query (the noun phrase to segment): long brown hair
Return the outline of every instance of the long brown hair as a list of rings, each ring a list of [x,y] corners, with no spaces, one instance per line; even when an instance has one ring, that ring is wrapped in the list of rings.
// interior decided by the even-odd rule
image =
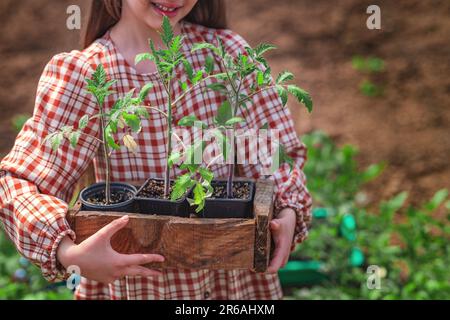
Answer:
[[[85,31],[82,35],[81,40],[81,45],[86,48],[103,35],[120,20],[122,7],[122,0],[92,0],[92,2],[89,14]],[[206,27],[217,28],[227,28],[227,21],[225,0],[199,0],[191,11],[183,20],[193,23],[202,25]]]

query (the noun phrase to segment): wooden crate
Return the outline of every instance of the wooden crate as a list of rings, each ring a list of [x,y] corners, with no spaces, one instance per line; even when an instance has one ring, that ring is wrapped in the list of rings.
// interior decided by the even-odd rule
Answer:
[[[113,236],[110,243],[116,251],[126,254],[141,253],[157,253],[164,256],[166,261],[162,264],[148,265],[148,267],[168,268],[224,270],[243,269],[249,269],[259,272],[266,272],[270,258],[271,238],[269,224],[272,217],[274,186],[273,182],[269,180],[256,181],[256,189],[253,219],[205,219],[173,217],[127,213],[131,219],[126,227]],[[79,205],[69,211],[67,218],[77,237],[76,242],[80,243],[114,220],[121,217],[125,213],[81,211]]]

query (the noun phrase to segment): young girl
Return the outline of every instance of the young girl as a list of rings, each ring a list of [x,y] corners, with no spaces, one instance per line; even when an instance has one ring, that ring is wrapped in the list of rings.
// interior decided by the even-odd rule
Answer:
[[[267,274],[258,274],[248,270],[223,271],[197,270],[150,270],[141,266],[146,263],[163,261],[164,257],[150,254],[123,255],[116,252],[109,246],[113,234],[127,225],[128,217],[116,220],[79,245],[74,244],[75,235],[65,218],[73,187],[93,160],[98,181],[104,178],[104,161],[97,140],[84,138],[75,150],[64,144],[59,153],[41,144],[46,135],[66,125],[75,125],[84,114],[97,114],[95,100],[85,92],[85,78],[90,76],[97,65],[103,64],[109,76],[118,80],[113,89],[117,93],[105,102],[110,109],[116,99],[133,88],[140,88],[151,81],[155,86],[146,102],[147,106],[164,106],[167,99],[152,62],[134,65],[135,55],[148,51],[148,38],[162,46],[157,32],[165,15],[169,18],[176,33],[185,35],[184,51],[191,63],[198,69],[203,65],[206,57],[203,52],[189,53],[193,43],[206,42],[217,44],[217,37],[221,39],[227,51],[234,56],[243,51],[247,44],[238,34],[226,29],[224,1],[211,0],[93,0],[84,41],[85,50],[55,55],[47,65],[39,82],[34,114],[21,131],[12,150],[3,160],[0,167],[0,217],[9,236],[14,242],[21,254],[40,267],[45,278],[51,281],[64,278],[68,267],[75,265],[81,269],[82,280],[75,293],[76,299],[280,299],[282,295],[277,272],[287,261],[294,244],[305,239],[309,225],[311,201],[302,170],[305,159],[305,147],[297,138],[288,109],[284,108],[275,89],[254,97],[252,107],[246,116],[249,127],[260,128],[266,123],[280,131],[281,142],[296,162],[292,171],[284,164],[273,176],[276,186],[275,218],[270,224],[276,248]],[[157,113],[152,113],[150,120],[143,122],[144,127],[138,138],[139,150],[135,155],[123,149],[112,154],[111,165],[112,179],[116,181],[130,181],[143,180],[151,176],[162,176],[165,166],[165,119]],[[212,123],[215,112],[224,98],[218,93],[208,93],[207,100],[191,95],[174,112],[174,123],[186,115],[194,114],[205,122]],[[240,171],[247,177],[258,178],[259,173],[254,166],[243,166]],[[90,136],[99,136],[99,124],[86,129]],[[180,95],[179,81],[174,81],[174,92]],[[215,175],[226,174],[225,170],[218,168]]]

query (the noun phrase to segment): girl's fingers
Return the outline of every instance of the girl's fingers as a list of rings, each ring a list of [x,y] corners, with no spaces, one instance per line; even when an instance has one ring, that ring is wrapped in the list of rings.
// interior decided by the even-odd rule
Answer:
[[[281,266],[281,268],[284,268],[287,264],[289,260],[289,255],[288,253],[285,257]]]
[[[137,266],[155,262],[164,262],[165,258],[163,256],[156,254],[132,254],[128,255],[120,255],[121,265],[131,266],[129,265],[135,265]]]
[[[270,221],[270,227],[272,231],[276,232],[280,230],[281,226],[278,220],[277,219]]]
[[[140,266],[130,266],[125,269],[123,273],[123,276],[133,276],[150,277],[161,276],[162,274],[161,272],[154,270],[148,269],[144,267]]]
[[[280,241],[277,245],[275,249],[274,254],[267,271],[270,273],[276,273],[281,266],[285,258],[285,247],[284,243]]]
[[[126,226],[129,220],[129,216],[125,216],[123,217],[115,220],[110,223],[101,229],[96,233],[96,235],[103,238],[107,240],[110,240],[114,234]]]

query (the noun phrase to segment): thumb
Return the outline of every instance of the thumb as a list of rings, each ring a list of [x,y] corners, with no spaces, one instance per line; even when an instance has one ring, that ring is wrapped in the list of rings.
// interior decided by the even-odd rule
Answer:
[[[104,239],[109,241],[115,233],[116,233],[127,225],[129,221],[129,217],[128,216],[124,216],[124,217],[115,220],[110,223],[101,229],[95,234],[98,236],[104,238]]]

